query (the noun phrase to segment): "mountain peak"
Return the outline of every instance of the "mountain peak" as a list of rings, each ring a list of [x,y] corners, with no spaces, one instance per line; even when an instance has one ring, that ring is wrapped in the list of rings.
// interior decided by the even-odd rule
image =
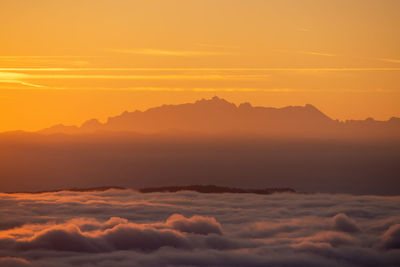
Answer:
[[[245,103],[241,103],[238,108],[241,109],[251,109],[253,106],[248,102],[243,102]]]
[[[312,113],[317,114],[323,118],[328,119],[326,120],[331,120],[331,118],[326,115],[313,105],[309,104],[306,104],[305,107],[305,109]]]
[[[97,119],[91,119],[86,121],[81,125],[81,129],[95,130],[101,127],[102,126],[102,122],[101,124]]]
[[[221,105],[227,105],[236,107],[236,105],[235,104],[228,101],[223,98],[217,97],[219,96],[215,96],[209,99],[202,99],[195,102],[197,104],[204,104]]]
[[[209,100],[214,101],[223,101],[227,102],[225,99],[221,98],[217,97],[219,96],[215,96],[213,97]]]
[[[117,116],[108,118],[107,122],[102,123],[95,119],[86,121],[81,127],[58,125],[42,131],[44,133],[87,133],[99,131],[147,133],[180,132],[237,134],[250,133],[266,136],[325,136],[342,134],[355,135],[355,127],[372,124],[369,120],[344,124],[334,121],[310,103],[303,106],[290,106],[281,108],[261,107],[254,107],[248,102],[237,105],[217,96],[206,99],[202,99],[195,102],[176,105],[167,105],[151,108],[145,111],[125,112]],[[400,131],[400,119],[390,119],[391,132]],[[373,123],[377,127],[382,124]]]
[[[305,108],[318,110],[314,105],[310,104],[305,104]]]

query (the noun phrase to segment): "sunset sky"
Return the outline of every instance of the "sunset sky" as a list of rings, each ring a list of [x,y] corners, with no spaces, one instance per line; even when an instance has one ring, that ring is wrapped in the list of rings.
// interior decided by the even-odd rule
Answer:
[[[103,121],[126,110],[144,109],[163,104],[177,104],[217,95],[235,103],[250,102],[254,105],[278,107],[311,103],[334,119],[364,119],[368,117],[384,120],[400,115],[400,0],[337,0],[333,1],[313,0],[201,0],[153,0],[139,1],[117,0],[1,0],[0,8],[0,131],[19,130],[36,130],[56,124],[80,124],[87,119],[98,118]]]

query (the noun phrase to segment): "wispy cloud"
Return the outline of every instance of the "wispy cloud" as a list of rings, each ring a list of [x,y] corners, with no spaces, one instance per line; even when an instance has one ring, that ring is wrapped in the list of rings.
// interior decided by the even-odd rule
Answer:
[[[237,88],[233,87],[231,88],[201,87],[197,88],[175,87],[126,87],[124,88],[117,88],[117,90],[126,91],[142,91],[165,92],[298,92],[298,90],[291,88]],[[101,88],[97,87],[90,90],[110,90],[110,88]],[[67,87],[63,89],[68,89]]]
[[[93,56],[0,56],[0,62],[8,63],[29,64],[48,64],[48,63],[52,64],[56,63],[57,64],[64,64],[76,66],[84,66],[89,64],[90,63],[86,60],[82,60],[87,58],[91,58]]]
[[[112,52],[128,54],[142,55],[161,56],[196,56],[217,55],[226,55],[230,53],[215,51],[204,51],[182,50],[173,50],[153,49],[113,49]]]
[[[230,92],[240,92],[244,93],[248,92],[250,93],[254,92],[273,93],[290,93],[297,92],[297,93],[304,92],[312,93],[327,92],[331,90],[327,89],[315,89],[293,88],[263,88],[253,87],[255,88],[247,87],[228,87],[224,88],[218,87],[200,87],[196,88],[186,87],[139,87],[119,87],[110,89],[109,87],[95,87],[85,88],[79,87],[79,90],[86,89],[84,90],[101,91],[107,91],[111,90],[120,91],[153,92],[223,92],[221,93]],[[395,92],[395,90],[377,89],[345,89],[340,92],[353,93],[380,92]],[[73,87],[47,87],[43,89],[69,90],[74,90]],[[335,89],[334,92],[338,92]]]
[[[25,74],[12,72],[0,72],[0,80],[8,81],[13,80],[23,79]]]
[[[13,84],[18,84],[31,87],[40,88],[45,88],[45,86],[37,84],[30,83],[22,81],[16,80],[0,80],[0,83]]]
[[[287,71],[294,72],[298,71],[302,72],[311,71],[309,72],[320,71],[328,71],[332,72],[351,71],[400,71],[400,68],[392,67],[324,67],[315,68],[303,67],[290,67],[286,68],[276,67],[254,67],[256,68],[236,67],[221,68],[215,67],[184,67],[186,68],[178,67],[152,67],[148,68],[142,67],[133,68],[127,67],[117,67],[95,68],[50,68],[29,68],[25,67],[19,68],[11,67],[13,68],[0,68],[0,72],[5,71],[7,72],[12,71],[22,72],[20,71],[29,72],[68,72],[83,71],[81,72],[90,71],[197,71],[201,72],[206,71]]]
[[[0,78],[7,81],[37,79],[116,79],[139,80],[220,80],[251,79],[264,79],[270,76],[266,74],[199,74],[163,74],[155,75],[151,74],[133,75],[129,75],[121,74],[123,75],[109,74],[40,74],[8,72],[0,72]]]
[[[381,61],[393,63],[397,63],[400,64],[400,59],[385,58],[380,58],[379,60]]]
[[[296,51],[290,50],[274,49],[273,51],[282,53],[299,54],[310,55],[315,56],[319,56],[332,57],[336,56],[335,54],[323,52],[317,51]]]
[[[39,84],[27,82],[23,80],[25,78],[25,74],[9,72],[0,72],[0,84],[17,84],[25,86],[33,87],[38,88],[44,88],[45,86]]]
[[[240,48],[236,46],[220,45],[216,44],[200,43],[195,44],[198,46],[205,47],[215,48],[228,49],[238,49]]]
[[[8,59],[36,59],[55,58],[82,58],[93,57],[91,56],[81,56],[67,55],[63,56],[59,55],[30,55],[12,56],[1,56],[0,54],[0,58],[1,60]]]
[[[53,88],[43,84],[45,80],[49,81],[60,80],[101,80],[164,81],[180,81],[184,80],[191,81],[257,81],[268,81],[275,72],[313,73],[314,72],[344,72],[393,71],[400,71],[400,68],[295,68],[82,68],[0,68],[0,83],[16,84],[24,86],[39,88]],[[189,89],[193,91],[252,91],[287,92],[293,89],[281,88],[264,89],[256,88],[237,88],[233,87],[223,89],[209,88],[201,88]],[[129,90],[166,91],[180,91],[189,90],[186,88],[156,88],[152,87],[146,88],[140,87],[136,87]],[[54,87],[58,89],[63,86],[59,85]]]
[[[334,54],[326,53],[311,51],[299,51],[300,54],[312,55],[317,56],[321,56],[332,57],[336,56]]]

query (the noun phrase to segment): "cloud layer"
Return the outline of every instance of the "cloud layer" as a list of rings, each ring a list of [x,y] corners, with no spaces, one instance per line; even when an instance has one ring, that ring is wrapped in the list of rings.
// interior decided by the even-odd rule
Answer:
[[[400,197],[384,197],[318,194],[313,195],[291,194],[258,195],[246,194],[202,194],[191,192],[142,194],[129,190],[111,190],[103,192],[65,192],[34,194],[0,194],[0,266],[163,266],[167,265],[222,266],[393,266],[400,265]]]

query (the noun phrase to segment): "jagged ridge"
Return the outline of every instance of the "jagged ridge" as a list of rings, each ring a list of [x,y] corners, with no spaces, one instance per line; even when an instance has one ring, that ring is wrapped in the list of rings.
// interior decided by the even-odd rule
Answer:
[[[145,111],[124,112],[117,116],[109,118],[106,123],[101,123],[95,119],[88,120],[79,127],[58,125],[45,129],[40,132],[45,134],[64,133],[69,134],[101,132],[133,132],[147,134],[168,132],[177,133],[237,134],[254,134],[268,136],[330,137],[348,135],[360,135],[395,136],[400,133],[400,119],[394,117],[388,121],[376,121],[370,118],[366,120],[340,122],[329,117],[312,105],[308,104],[304,106],[290,106],[282,108],[260,107],[255,107],[248,103],[243,103],[238,106],[221,98],[214,97],[210,99],[204,99],[191,103],[176,105],[165,105],[149,109]]]

